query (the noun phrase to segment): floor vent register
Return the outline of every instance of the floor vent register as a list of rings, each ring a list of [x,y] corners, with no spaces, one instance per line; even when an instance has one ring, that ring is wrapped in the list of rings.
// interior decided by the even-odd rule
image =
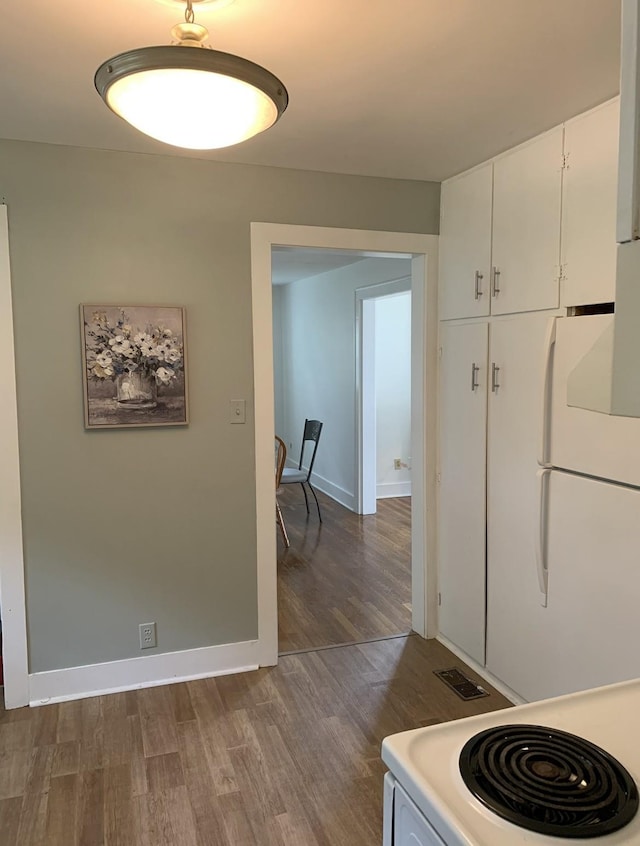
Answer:
[[[443,670],[434,671],[435,675],[439,678],[463,700],[472,700],[490,695],[485,690],[463,674],[461,670],[455,667]]]

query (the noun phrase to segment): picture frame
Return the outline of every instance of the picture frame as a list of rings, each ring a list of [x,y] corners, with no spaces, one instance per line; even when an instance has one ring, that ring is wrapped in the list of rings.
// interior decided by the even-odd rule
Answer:
[[[177,306],[80,304],[80,313],[85,429],[94,429],[189,425],[185,308]]]

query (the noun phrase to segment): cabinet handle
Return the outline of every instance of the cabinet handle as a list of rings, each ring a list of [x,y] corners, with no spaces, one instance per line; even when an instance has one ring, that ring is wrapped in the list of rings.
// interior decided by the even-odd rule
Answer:
[[[492,392],[496,393],[500,387],[498,380],[498,375],[501,368],[494,363],[496,362],[492,362],[492,386],[491,388]]]
[[[501,289],[499,285],[499,281],[501,272],[499,268],[493,266],[492,291],[492,297],[496,297],[500,293]]]
[[[548,607],[548,572],[547,549],[547,516],[548,486],[551,470],[546,468],[538,470],[537,474],[538,490],[538,518],[535,529],[535,550],[537,570],[542,607]]]
[[[480,271],[476,270],[475,273],[475,289],[474,293],[475,297],[475,300],[479,300],[479,299],[483,294],[480,283],[481,283],[483,279],[483,275]]]
[[[480,367],[473,361],[471,371],[472,369],[471,380],[471,388],[472,392],[476,390],[479,386],[479,382],[477,381],[477,377]]]

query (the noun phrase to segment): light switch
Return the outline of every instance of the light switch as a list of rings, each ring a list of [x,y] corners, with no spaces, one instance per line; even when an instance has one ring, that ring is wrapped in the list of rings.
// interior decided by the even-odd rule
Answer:
[[[243,400],[230,400],[230,423],[235,424],[244,424],[246,421],[246,401],[242,399]]]

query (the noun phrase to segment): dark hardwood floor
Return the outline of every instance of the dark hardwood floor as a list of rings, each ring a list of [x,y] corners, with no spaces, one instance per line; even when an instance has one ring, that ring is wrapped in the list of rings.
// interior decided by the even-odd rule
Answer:
[[[463,702],[433,675],[433,670],[459,664],[441,644],[412,636],[284,656],[276,668],[35,708],[0,713],[0,843],[4,846],[377,846],[381,845],[383,764],[380,759],[381,739],[389,733],[506,707],[508,703],[497,692],[474,702]]]
[[[502,696],[483,683],[490,697],[465,703],[434,676],[433,670],[464,665],[440,644],[411,635],[410,499],[381,500],[376,514],[360,518],[319,493],[324,521],[320,526],[314,509],[308,519],[300,488],[285,488],[280,500],[292,545],[287,551],[279,538],[279,623],[281,659],[275,668],[29,709],[0,712],[0,845],[5,846],[380,846],[382,835],[382,789],[384,768],[379,745],[387,734],[510,706]]]
[[[320,525],[312,496],[310,500],[311,515],[307,515],[300,485],[288,485],[281,489],[279,500],[291,543],[287,549],[278,533],[278,581],[279,649],[281,653],[407,634],[411,628],[411,543],[410,498],[378,499],[376,515],[359,516],[318,492],[324,522]]]

